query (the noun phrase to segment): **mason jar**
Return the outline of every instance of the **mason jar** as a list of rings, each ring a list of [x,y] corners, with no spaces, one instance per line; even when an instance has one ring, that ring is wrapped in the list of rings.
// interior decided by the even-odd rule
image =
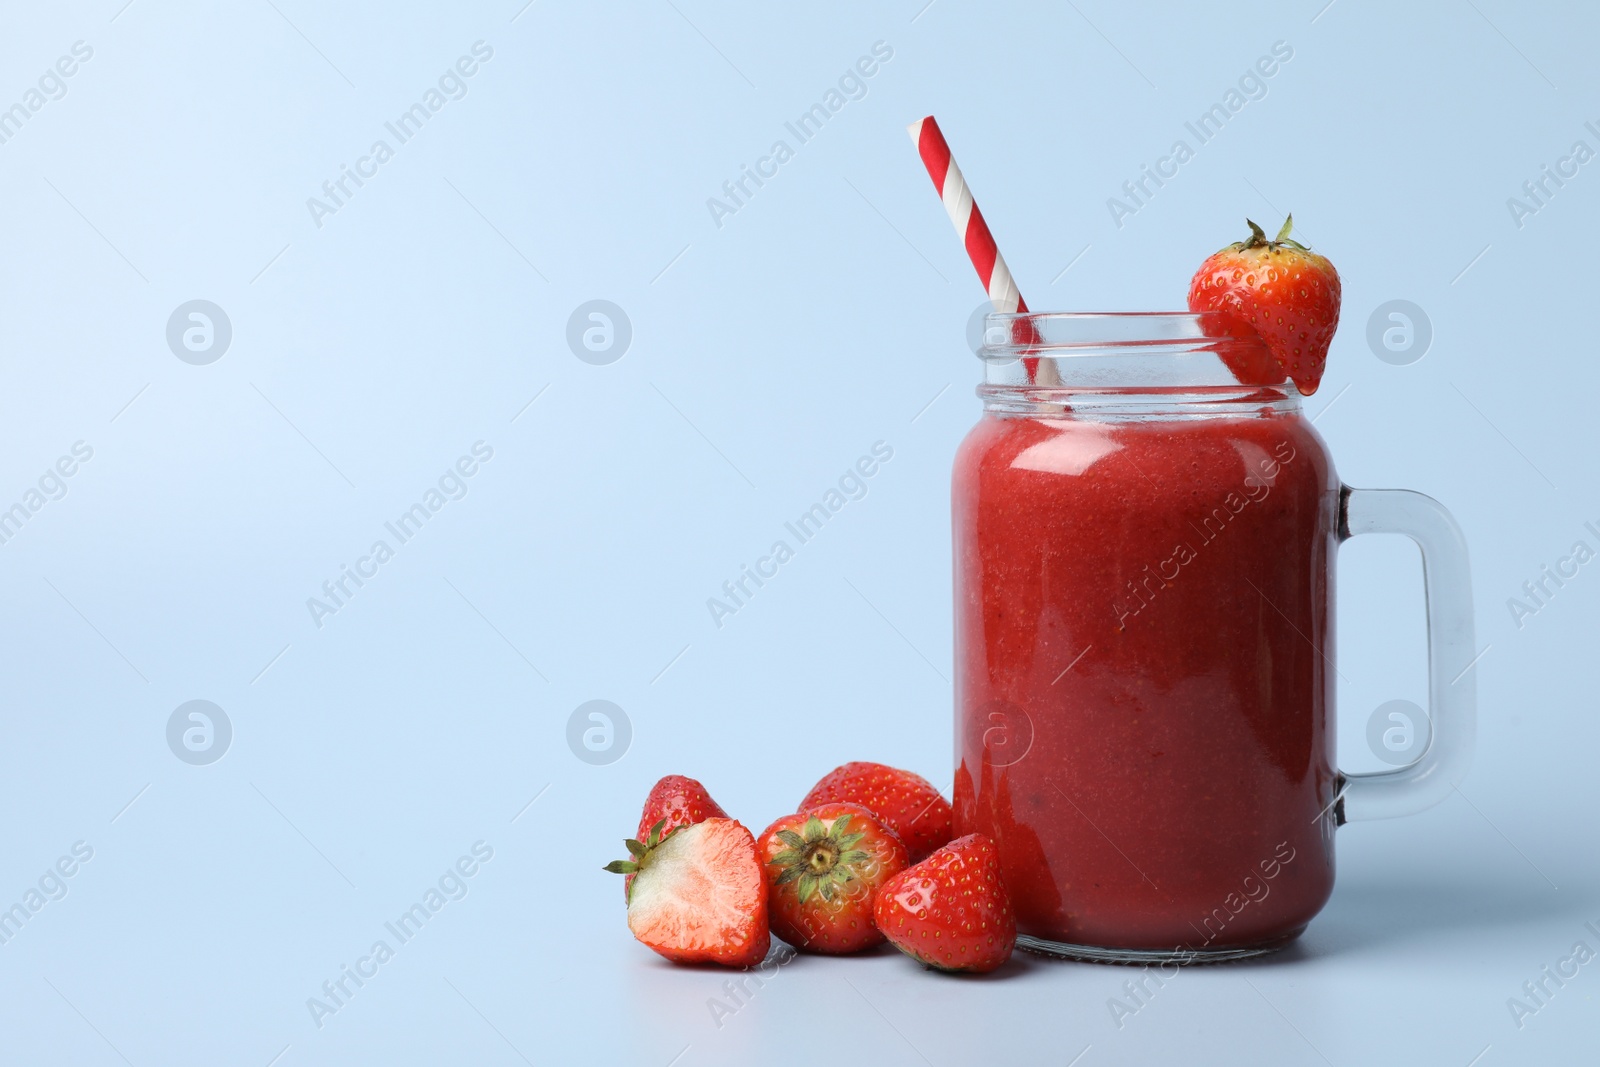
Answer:
[[[996,842],[1024,948],[1072,958],[1123,962],[1237,959],[1277,949],[1298,935],[1329,899],[1334,880],[1334,829],[1346,820],[1410,814],[1444,798],[1470,758],[1475,708],[1471,598],[1464,540],[1445,508],[1419,493],[1344,488],[1324,442],[1259,341],[1212,316],[1170,313],[990,315],[984,341],[983,415],[958,450],[954,468],[956,834],[983,832]],[[1334,580],[1339,544],[1362,532],[1402,532],[1422,550],[1428,608],[1431,743],[1417,763],[1377,774],[1342,774],[1335,763]]]

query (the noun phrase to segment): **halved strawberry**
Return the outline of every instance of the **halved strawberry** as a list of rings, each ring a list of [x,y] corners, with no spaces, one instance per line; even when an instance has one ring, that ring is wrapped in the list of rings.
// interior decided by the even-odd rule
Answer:
[[[824,804],[777,820],[758,839],[757,855],[765,861],[768,884],[770,926],[775,934],[798,949],[826,954],[846,954],[880,943],[885,939],[873,923],[873,903],[879,885],[908,866],[907,852],[899,837],[859,804]]]
[[[636,835],[636,840],[645,841],[656,823],[661,823],[660,837],[664,838],[681,826],[692,825],[713,817],[728,818],[727,814],[710,796],[706,789],[698,780],[682,775],[668,775],[657,781],[648,795],[644,804]],[[630,875],[625,881],[625,894],[634,877]]]
[[[911,772],[872,762],[852,762],[840,766],[823,777],[808,793],[799,805],[801,813],[823,803],[838,802],[860,804],[896,833],[905,845],[911,862],[917,862],[950,840],[952,828],[950,803],[924,778]]]
[[[1187,301],[1191,312],[1222,312],[1258,334],[1283,372],[1291,378],[1303,396],[1313,393],[1321,380],[1329,347],[1337,327],[1342,291],[1339,276],[1329,260],[1290,238],[1292,214],[1270,242],[1258,225],[1247,219],[1252,234],[1247,240],[1230,244],[1208,258],[1192,277]],[[1271,384],[1282,377],[1267,375],[1248,347],[1236,354],[1223,356],[1243,384]]]
[[[637,939],[667,959],[687,963],[710,962],[735,967],[753,966],[764,959],[770,944],[767,911],[766,879],[750,831],[734,819],[712,818],[680,828],[662,838],[663,823],[657,822],[644,841],[630,840],[625,843],[633,859],[607,864],[605,871],[635,875],[628,890],[628,924]]]
[[[1016,939],[1015,917],[1000,874],[998,854],[991,840],[982,834],[970,834],[958,839],[885,882],[879,889],[874,906],[874,920],[887,939],[903,952],[930,967],[946,971],[983,973],[997,968],[1010,958]]]

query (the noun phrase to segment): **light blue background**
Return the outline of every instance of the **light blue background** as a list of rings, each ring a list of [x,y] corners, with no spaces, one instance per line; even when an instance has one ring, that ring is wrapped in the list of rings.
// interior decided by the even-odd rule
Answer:
[[[331,8],[301,0],[8,4],[0,41],[0,107],[10,106],[79,39],[94,55],[0,150],[5,220],[0,272],[0,506],[10,506],[79,439],[94,455],[1,551],[3,907],[81,839],[95,854],[0,952],[0,1061],[81,1064],[575,1063],[920,1062],[1546,1064],[1594,1057],[1600,964],[1590,964],[1519,1030],[1505,1002],[1600,923],[1593,665],[1600,567],[1592,563],[1519,629],[1505,603],[1597,523],[1592,300],[1600,163],[1590,163],[1519,229],[1505,203],[1598,120],[1594,17],[1576,5],[1352,0],[1196,5],[901,3],[506,2]],[[653,779],[673,771],[699,776],[728,810],[758,830],[843,759],[883,759],[949,782],[951,629],[947,477],[953,449],[978,412],[964,326],[982,296],[902,127],[937,113],[1028,298],[1037,309],[1176,308],[1201,257],[1288,209],[1344,276],[1344,320],[1313,412],[1348,483],[1422,489],[1454,509],[1474,552],[1482,716],[1476,763],[1460,794],[1419,818],[1343,828],[1335,898],[1296,948],[1263,964],[1187,971],[1119,1029],[1106,1006],[1134,972],[1021,958],[990,981],[944,981],[888,951],[862,960],[797,960],[719,1028],[706,1007],[727,975],[667,966],[628,938],[616,879],[604,874]],[[1341,746],[1346,769],[1378,769],[1364,739],[1368,714],[1392,697],[1425,702],[1419,566],[1407,542],[1369,537],[1340,558]],[[895,454],[856,500],[720,630],[704,604],[879,439]],[[319,1030],[305,1005],[479,839],[495,851],[454,901]],[[1253,100],[1121,229],[1105,203],[1281,39],[1294,53]],[[321,629],[305,604],[479,440],[494,458]],[[479,39],[494,56],[338,213],[314,224],[306,204]],[[705,206],[879,40],[894,52],[866,87],[719,229]],[[191,698],[224,707],[235,735],[220,763],[190,767],[166,747],[167,717]],[[1436,333],[1420,363],[1387,365],[1365,343],[1367,316],[1391,298],[1419,303]],[[619,363],[581,363],[564,341],[569,313],[597,297],[624,307],[635,336]],[[565,743],[568,714],[597,697],[625,708],[634,738],[620,762],[583,764]],[[181,363],[164,340],[171,311],[194,298],[225,308],[234,340],[213,365]]]

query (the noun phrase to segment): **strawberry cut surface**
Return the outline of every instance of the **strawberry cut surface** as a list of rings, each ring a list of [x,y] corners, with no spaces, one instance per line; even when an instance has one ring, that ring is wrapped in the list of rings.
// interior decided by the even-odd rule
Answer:
[[[710,962],[739,968],[762,962],[769,948],[766,877],[756,855],[755,842],[749,830],[733,819],[712,818],[680,828],[662,840],[655,828],[650,836],[658,841],[639,850],[629,847],[639,861],[618,863],[608,868],[616,873],[637,873],[629,892],[628,924],[637,939],[666,958],[681,963]]]

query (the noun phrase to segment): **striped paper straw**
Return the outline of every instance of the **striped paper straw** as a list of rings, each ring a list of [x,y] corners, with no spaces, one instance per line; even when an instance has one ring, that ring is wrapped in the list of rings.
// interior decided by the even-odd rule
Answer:
[[[907,129],[942,200],[947,213],[961,240],[995,310],[1004,313],[1026,313],[1028,308],[969,188],[934,117],[930,115],[910,124]],[[1024,360],[1030,380],[1034,380],[1039,360],[1035,358]],[[1047,377],[1055,379],[1052,363],[1047,369]]]

